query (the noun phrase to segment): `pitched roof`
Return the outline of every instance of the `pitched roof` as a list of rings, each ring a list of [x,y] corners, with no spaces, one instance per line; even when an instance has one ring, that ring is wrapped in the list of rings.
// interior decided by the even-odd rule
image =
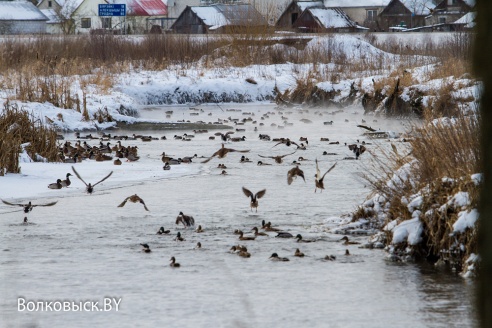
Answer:
[[[417,15],[428,15],[431,13],[431,9],[435,9],[435,5],[432,0],[400,0],[411,12]]]
[[[54,9],[40,9],[40,10],[48,19],[47,24],[54,24],[59,23],[62,21],[60,17]]]
[[[476,12],[470,12],[466,14],[459,19],[454,22],[453,24],[463,24],[466,26],[464,27],[470,28],[474,27],[476,25],[475,21],[476,17]]]
[[[324,6],[328,8],[331,7],[339,7],[343,8],[354,7],[385,7],[389,4],[390,0],[324,0]]]
[[[341,9],[337,8],[308,8],[307,11],[309,11],[312,15],[318,22],[322,26],[325,28],[335,28],[354,27],[356,26],[355,22],[351,21],[347,16]]]
[[[265,18],[258,13],[253,7],[248,4],[234,4],[230,5],[197,6],[189,7],[202,21],[205,25],[209,26],[209,29],[216,29],[222,26],[260,25],[267,25]]]
[[[47,21],[48,19],[39,9],[30,2],[24,1],[0,1],[0,20],[26,20]]]
[[[297,1],[296,3],[299,8],[303,11],[307,9],[307,8],[316,7],[322,7],[323,5],[323,1]]]
[[[137,16],[156,16],[167,15],[167,5],[161,0],[127,0],[122,2],[127,4],[127,9],[128,15]]]

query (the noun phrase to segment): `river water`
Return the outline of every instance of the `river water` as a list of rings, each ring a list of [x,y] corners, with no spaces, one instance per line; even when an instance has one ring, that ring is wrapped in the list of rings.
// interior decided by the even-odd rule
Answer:
[[[174,157],[197,156],[209,157],[221,147],[221,139],[209,140],[215,131],[195,135],[190,142],[174,139],[174,135],[195,134],[186,130],[160,131],[110,131],[114,134],[142,134],[168,138],[149,142],[123,141],[123,145],[138,145],[140,160],[115,167],[113,176],[99,186],[93,195],[87,195],[81,182],[74,178],[71,187],[56,195],[57,206],[35,208],[30,225],[19,224],[23,215],[2,204],[1,238],[0,327],[462,327],[475,327],[473,308],[473,283],[454,274],[440,271],[426,264],[388,262],[384,251],[360,248],[356,245],[343,245],[340,241],[341,235],[330,232],[339,217],[352,211],[368,196],[370,190],[361,175],[372,169],[370,153],[363,154],[359,161],[342,159],[354,155],[344,144],[365,140],[368,148],[376,154],[390,145],[387,139],[371,140],[362,136],[363,130],[355,126],[362,123],[385,130],[404,132],[412,122],[363,116],[362,108],[351,108],[335,114],[333,109],[286,109],[279,113],[271,104],[199,106],[197,112],[184,106],[143,108],[140,115],[147,119],[205,121],[233,118],[241,119],[250,117],[258,122],[234,126],[232,138],[245,136],[246,141],[225,143],[227,148],[251,151],[244,154],[232,152],[222,159],[215,158],[205,164],[194,158],[193,163],[173,166],[170,171],[163,171],[160,154],[164,151]],[[19,297],[29,301],[103,302],[104,297],[122,298],[117,311],[98,312],[72,311],[16,311]],[[293,239],[275,238],[276,232],[271,232],[252,241],[240,241],[233,231],[240,228],[249,236],[253,227],[261,227],[262,220],[291,233],[317,242],[298,243]],[[288,138],[298,143],[300,137],[308,137],[307,149],[285,157],[281,165],[271,159],[258,157],[290,154],[295,148],[258,139],[259,133]],[[201,234],[174,224],[175,218],[180,211],[193,216],[205,231]],[[325,178],[325,191],[314,193],[315,157],[323,172],[336,162],[337,166]],[[248,198],[240,191],[243,186],[255,192],[266,188],[266,195],[259,200],[258,212],[251,212]],[[306,183],[300,178],[287,185],[287,172],[300,155],[305,158],[300,167],[305,173]],[[127,203],[123,208],[115,207],[126,197],[135,193],[144,199],[150,211],[146,212],[140,204]],[[103,176],[114,166],[95,162],[79,164],[79,172],[101,165],[97,176]],[[236,244],[246,245],[252,257],[243,258],[227,251]],[[275,252],[289,258],[289,262],[274,262],[268,258]],[[54,199],[53,194],[37,194],[38,203]],[[174,255],[181,268],[171,268],[168,261]],[[155,234],[161,225],[172,232],[168,235]],[[144,254],[139,243],[147,243],[153,252]],[[349,237],[363,244],[369,237],[358,235]],[[220,175],[219,162],[227,166],[227,175]],[[297,247],[306,255],[302,258],[292,256]],[[240,163],[241,154],[249,157],[251,163]],[[322,260],[327,255],[335,255],[336,261]],[[173,110],[172,118],[166,119],[164,111]],[[185,241],[174,241],[178,230]],[[64,173],[70,164],[57,164]],[[273,165],[257,166],[258,159]],[[0,191],[2,198],[10,197],[6,191]],[[339,141],[338,146],[321,140]],[[201,241],[202,249],[193,249]],[[344,256],[347,248],[352,255]],[[323,155],[324,151],[337,155]]]

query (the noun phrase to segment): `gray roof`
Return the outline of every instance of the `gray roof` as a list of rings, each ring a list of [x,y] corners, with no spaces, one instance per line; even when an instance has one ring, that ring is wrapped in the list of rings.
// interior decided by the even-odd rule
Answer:
[[[39,9],[30,2],[24,1],[0,1],[0,20],[6,20],[27,21],[31,20],[40,21],[47,21],[48,19]]]

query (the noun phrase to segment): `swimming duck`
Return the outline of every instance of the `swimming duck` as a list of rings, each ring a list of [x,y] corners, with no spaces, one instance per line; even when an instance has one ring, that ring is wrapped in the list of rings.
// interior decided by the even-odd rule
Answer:
[[[263,232],[259,232],[257,227],[255,227],[251,230],[254,231],[255,236],[268,236],[268,234]]]
[[[297,166],[295,166],[295,167],[289,170],[287,174],[287,181],[289,186],[297,176],[299,176],[303,178],[303,179],[305,183],[304,172]]]
[[[23,204],[11,203],[6,201],[2,199],[2,202],[7,205],[14,206],[18,206],[23,207],[24,214],[25,213],[29,213],[34,207],[41,206],[43,207],[48,206],[52,206],[56,204],[57,202],[58,201],[48,203],[46,204],[37,204],[35,205],[31,203],[31,201],[30,200],[28,204]]]
[[[346,249],[345,254],[346,256],[351,255],[348,249]]]
[[[77,177],[86,185],[86,190],[90,195],[94,191],[94,187],[98,184],[102,182],[108,178],[112,175],[113,171],[112,171],[106,176],[104,178],[93,185],[91,183],[87,184],[81,177],[75,169],[73,165],[72,168],[72,169]]]
[[[148,244],[139,244],[143,247],[142,251],[146,253],[150,253],[151,252],[150,248]]]
[[[173,255],[173,258],[172,256],[170,260],[171,264],[170,262],[170,267],[172,267],[176,268],[180,267],[180,263],[177,263],[175,258]]]
[[[339,240],[342,241],[343,239],[344,243],[342,244],[347,245],[352,245],[361,244],[358,242],[349,241],[349,238],[346,236],[344,236],[344,237]]]
[[[69,176],[72,176],[71,173],[67,173],[66,175],[66,179],[62,180],[61,183],[62,187],[67,187],[71,185],[71,180],[70,182]]]
[[[195,231],[195,232],[200,233],[204,232],[204,231],[201,226],[202,225],[198,225],[198,227]]]
[[[223,169],[227,169],[226,165],[225,165],[221,163],[222,164],[218,164],[217,168]]]
[[[243,233],[244,232],[240,231],[239,236],[239,240],[255,240],[256,237],[248,236],[243,236]]]
[[[202,163],[206,163],[216,156],[219,158],[223,158],[230,152],[237,152],[246,153],[250,151],[251,150],[237,150],[229,148],[225,148],[224,144],[221,145],[223,146],[210,157],[202,162]]]
[[[238,246],[232,246],[230,250],[231,253],[242,252],[247,252],[247,250],[246,246],[240,245],[236,245]]]
[[[304,253],[302,253],[299,249],[298,247],[295,252],[294,256],[299,257],[304,257]]]
[[[185,227],[189,227],[194,225],[195,223],[194,219],[192,216],[184,215],[183,212],[180,212],[176,219],[176,220],[175,224],[179,224],[181,222]]]
[[[291,155],[295,153],[295,151],[293,152],[288,154],[276,156],[266,156],[258,155],[259,157],[266,158],[270,158],[274,159],[276,163],[281,164],[283,162],[283,158],[287,156]]]
[[[48,185],[48,188],[51,189],[60,189],[64,186],[62,186],[62,181],[63,180],[59,179],[58,178],[56,183],[52,183]]]
[[[201,242],[197,242],[196,247],[195,245],[194,249],[201,249],[202,247],[202,246]]]
[[[266,193],[266,189],[261,190],[254,194],[251,191],[244,187],[242,187],[243,192],[246,196],[251,198],[250,204],[251,212],[253,208],[255,208],[257,213],[258,203],[258,199],[262,198],[265,194]]]
[[[257,164],[259,166],[270,165],[272,164],[261,162],[263,161],[258,161]]]
[[[122,165],[122,163],[120,159],[118,158],[117,158],[113,161],[114,165]]]
[[[273,253],[270,257],[271,260],[276,261],[289,261],[289,259],[285,257],[279,257],[277,253]]]
[[[243,155],[242,157],[241,155],[240,163],[248,163],[252,162],[251,160]]]
[[[126,203],[128,201],[135,203],[139,202],[139,203],[143,204],[145,210],[148,211],[149,211],[144,202],[137,194],[135,194],[133,195],[128,197],[120,204],[116,207],[123,207]]]
[[[28,224],[28,221],[27,217],[24,217],[23,222],[24,224]]]
[[[271,222],[269,222],[265,224],[263,219],[262,224],[262,228],[266,231],[278,232],[282,230],[281,229],[275,228],[271,226]]]
[[[165,230],[164,227],[160,227],[159,231],[155,234],[158,234],[160,235],[165,234],[169,234],[170,232],[170,230]]]
[[[317,240],[311,239],[303,239],[302,235],[301,234],[297,234],[296,236],[297,242],[301,242],[306,243],[314,242]]]
[[[242,257],[247,258],[251,257],[251,254],[249,252],[245,251],[241,251],[243,250],[239,251],[238,254],[237,252],[238,256]]]
[[[326,175],[327,174],[335,167],[337,163],[333,164],[321,177],[321,172],[320,172],[317,159],[316,160],[316,166],[315,185],[315,194],[318,188],[322,191],[324,188],[324,184],[323,180]]]
[[[186,240],[182,237],[180,232],[178,232],[175,238],[175,241],[184,241]]]
[[[278,235],[274,237],[278,238],[293,238],[293,235],[292,234],[288,232],[281,231],[276,234]]]
[[[336,260],[336,256],[332,255],[326,255],[324,258],[324,260],[328,261],[332,261]]]
[[[227,175],[227,171],[226,170],[222,170],[220,174],[223,175]]]

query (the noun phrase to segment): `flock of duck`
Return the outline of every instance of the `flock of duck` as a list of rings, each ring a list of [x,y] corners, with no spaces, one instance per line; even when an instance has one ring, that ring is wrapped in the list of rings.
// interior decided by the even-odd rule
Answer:
[[[70,141],[65,141],[60,147],[60,162],[77,164],[84,160],[105,161],[113,161],[113,165],[122,165],[122,161],[133,162],[139,161],[138,146],[124,146],[121,141],[134,141],[149,142],[155,140],[167,140],[166,136],[158,137],[138,135],[124,136],[105,134],[98,136],[87,135],[83,137],[80,133],[76,133],[76,140],[73,146]],[[232,137],[235,133],[245,131],[237,127],[246,123],[257,124],[251,118],[240,120],[229,117],[228,120],[219,120],[221,124],[232,122],[236,127],[235,131],[218,132],[210,136],[209,140],[214,140],[219,136],[221,143],[220,148],[208,157],[197,155],[175,158],[163,152],[160,159],[164,165],[162,170],[170,170],[172,165],[189,164],[199,159],[201,163],[205,164],[216,158],[223,159],[230,153],[249,153],[250,149],[242,149],[230,148],[227,144],[244,142],[247,137]],[[266,134],[258,134],[259,139],[263,141],[270,141],[275,143],[272,148],[283,145],[291,150],[286,154],[269,156],[258,154],[263,160],[257,160],[257,166],[274,165],[264,160],[272,159],[275,164],[282,164],[286,158],[310,147],[308,137],[300,137],[298,143],[289,138],[272,138]],[[301,234],[295,235],[272,226],[270,222],[262,221],[261,231],[256,227],[252,227],[253,235],[247,236],[240,230],[235,231],[239,241],[252,241],[259,237],[268,236],[267,232],[277,232],[276,238],[294,238],[298,244],[314,242],[317,240],[303,238]],[[112,176],[113,170],[94,183],[87,183],[73,165],[71,173],[67,173],[64,179],[59,179],[55,182],[48,185],[48,189],[62,189],[70,186],[72,173],[86,186],[86,192],[92,195],[96,186]],[[298,177],[306,182],[304,171],[301,167],[301,162],[308,160],[301,156],[292,162],[293,167],[287,170],[286,175],[287,184],[291,185]],[[324,180],[326,175],[336,168],[337,162],[333,163],[327,170],[321,171],[317,157],[315,160],[314,193],[319,189],[321,193],[325,189]],[[242,186],[242,192],[250,200],[249,204],[251,211],[258,212],[259,200],[266,195],[266,189],[253,192]],[[357,141],[357,143],[345,144],[355,156],[342,159],[358,159],[367,149],[369,143]],[[187,229],[195,226],[195,221],[193,217],[180,212],[175,221],[176,225],[181,224]],[[23,207],[24,213],[29,213],[35,206],[54,206],[57,201],[44,204],[34,204],[30,202],[26,204],[14,203],[2,200],[6,205]],[[143,199],[136,194],[125,198],[117,207],[123,207],[128,202],[142,204],[145,211],[149,210]],[[230,252],[246,258],[252,256],[245,245],[235,245],[231,247]],[[186,134],[181,136],[175,135],[173,139],[188,141],[193,140],[194,134]],[[280,257],[275,251],[269,258],[274,261],[288,261],[288,257]],[[176,268],[181,266],[174,256],[170,259],[170,266]],[[146,253],[152,252],[148,243],[141,243],[142,251]],[[225,164],[221,163],[216,167],[222,169],[221,175],[227,174],[227,168]],[[169,235],[170,231],[160,227],[157,235]],[[321,138],[320,142],[329,142],[329,144],[339,144],[338,140],[330,142],[328,138]],[[342,240],[345,245],[357,244],[351,241],[345,236]],[[185,240],[178,231],[174,240],[179,242]],[[303,253],[297,248],[293,254],[297,257],[304,257]],[[240,163],[253,162],[242,154]],[[261,121],[275,113],[268,112],[261,117]],[[199,233],[205,231],[200,224],[194,232]],[[328,255],[323,260],[335,260],[336,256]],[[209,130],[194,130],[195,134],[206,133]],[[96,145],[89,145],[91,140],[98,140]],[[195,248],[200,250],[202,242],[198,242]],[[337,155],[324,151],[322,155]],[[287,126],[287,117],[282,117]],[[351,255],[347,248],[345,255]],[[333,121],[323,123],[331,125]],[[26,216],[23,222],[27,222]]]

